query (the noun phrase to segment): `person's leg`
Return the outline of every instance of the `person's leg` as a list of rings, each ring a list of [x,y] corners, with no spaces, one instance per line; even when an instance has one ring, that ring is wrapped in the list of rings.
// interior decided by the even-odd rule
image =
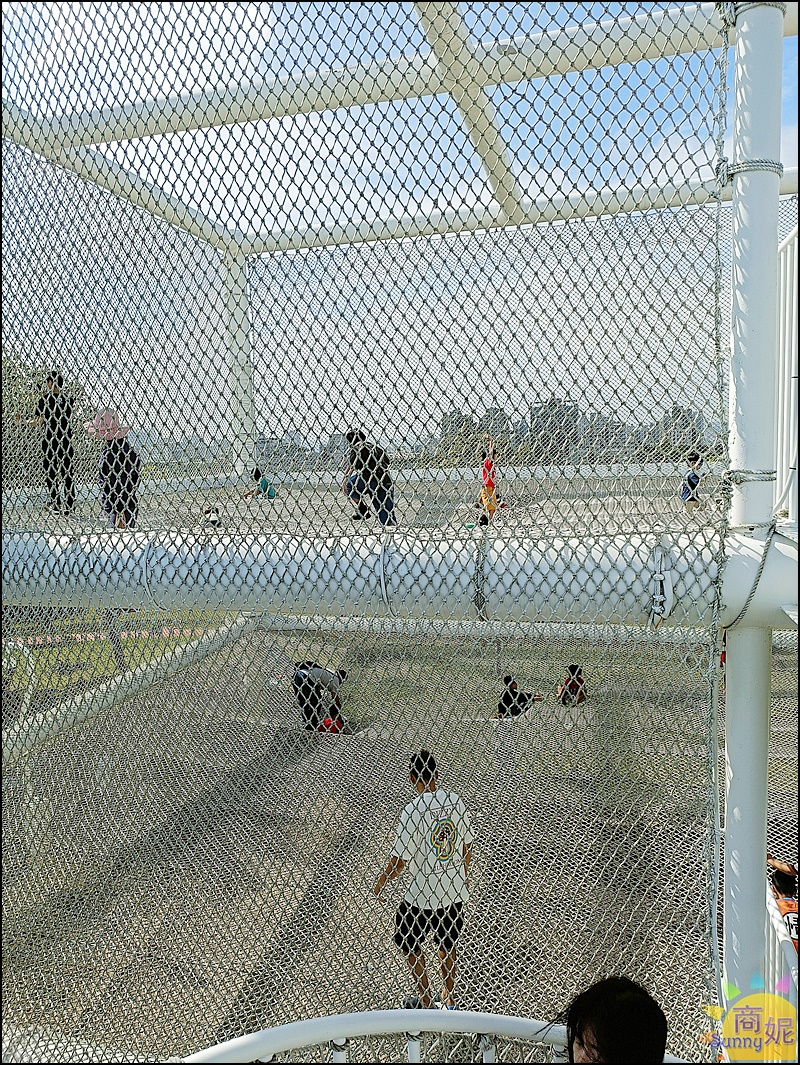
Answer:
[[[436,910],[432,919],[432,930],[440,961],[443,985],[443,1004],[448,1008],[455,1008],[455,998],[454,994],[456,974],[456,944],[463,926],[462,903],[454,903],[453,905]]]
[[[447,1007],[455,1007],[455,1001],[454,993],[456,974],[456,949],[455,945],[450,951],[440,947],[438,951],[440,962],[444,992],[443,997],[443,1004]]]
[[[422,1003],[422,1007],[426,1009],[430,1008],[432,1004],[432,999],[424,954],[420,952],[417,954],[410,954],[406,955],[406,961],[413,976],[417,993]]]
[[[295,675],[292,681],[292,685],[300,711],[301,721],[301,726],[305,729],[311,731],[314,727],[312,720],[312,708],[310,702],[310,693],[311,683],[307,677]]]
[[[51,506],[58,509],[60,505],[57,471],[57,465],[51,447],[47,446],[43,452],[43,466],[45,482],[51,501]]]
[[[356,505],[356,513],[352,516],[353,520],[357,520],[370,517],[370,510],[368,502],[364,500],[363,496],[367,489],[366,481],[357,473],[348,478],[345,487],[345,493]]]
[[[64,488],[64,509],[66,513],[74,509],[75,501],[74,468],[74,452],[71,446],[68,446],[63,456],[61,467],[61,472]]]
[[[403,954],[412,974],[416,991],[423,1008],[430,1008],[432,1002],[425,958],[421,948],[427,933],[429,911],[424,911],[404,900],[399,904],[395,919],[394,943]]]
[[[382,526],[395,526],[393,486],[390,480],[380,481],[376,479],[372,488],[373,502],[377,515]]]

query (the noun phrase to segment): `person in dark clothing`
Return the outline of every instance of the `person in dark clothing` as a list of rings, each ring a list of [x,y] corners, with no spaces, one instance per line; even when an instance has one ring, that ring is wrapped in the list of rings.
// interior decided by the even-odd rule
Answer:
[[[41,395],[36,405],[34,418],[27,422],[17,413],[16,420],[24,424],[43,427],[42,443],[44,479],[50,499],[50,510],[56,513],[70,513],[75,506],[74,455],[72,433],[73,399],[63,391],[64,381],[61,373],[53,371],[46,376]]]
[[[348,468],[344,485],[344,492],[356,505],[356,511],[352,516],[353,521],[370,518],[370,500],[381,524],[386,528],[396,525],[394,510],[394,490],[389,470],[389,460],[386,451],[376,443],[369,442],[362,430],[350,430],[345,434],[348,445]]]
[[[586,683],[582,673],[582,666],[575,664],[570,664],[565,677],[557,689],[558,698],[563,706],[575,706],[583,702],[587,696]]]
[[[701,470],[703,459],[697,451],[692,451],[687,457],[689,469],[685,475],[681,486],[680,497],[684,504],[687,511],[697,510],[701,505],[698,490],[702,475]]]
[[[542,701],[544,697],[540,694],[526,693],[519,690],[518,682],[511,674],[503,677],[504,689],[498,704],[498,717],[502,719],[519,716],[525,711],[532,702]]]
[[[660,1063],[664,1060],[667,1038],[667,1020],[661,1007],[643,987],[626,977],[612,976],[597,982],[576,996],[557,1019],[566,1024],[568,1061],[572,1063],[606,1062],[627,1063]]]
[[[294,664],[294,674],[292,680],[292,686],[301,714],[301,723],[303,728],[309,731],[339,732],[345,729],[346,723],[344,718],[340,691],[342,685],[347,678],[347,671],[340,669],[334,672],[313,661],[307,660]]]
[[[89,434],[103,441],[99,459],[99,481],[102,505],[111,525],[118,529],[135,529],[138,517],[138,487],[140,472],[140,461],[137,453],[125,438],[130,430],[129,426],[120,425],[116,413],[107,408],[98,412],[92,422],[85,423],[84,427]]]

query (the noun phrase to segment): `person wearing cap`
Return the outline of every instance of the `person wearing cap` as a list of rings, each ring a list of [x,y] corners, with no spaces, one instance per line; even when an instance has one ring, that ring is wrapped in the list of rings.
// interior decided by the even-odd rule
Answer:
[[[130,426],[121,425],[115,411],[109,408],[99,410],[91,422],[85,423],[84,427],[90,435],[102,441],[98,467],[101,498],[103,509],[108,516],[108,523],[118,529],[136,529],[138,515],[138,498],[137,491],[140,473],[140,460],[137,453],[125,438],[130,431]]]
[[[531,702],[543,701],[544,695],[521,692],[517,681],[511,674],[503,677],[504,689],[498,704],[498,717],[504,719],[518,716],[525,712]]]
[[[24,420],[18,412],[15,420],[21,424],[43,427],[42,444],[44,480],[50,499],[49,509],[55,513],[70,513],[75,506],[74,454],[72,433],[73,399],[63,391],[64,381],[61,373],[55,370],[47,373],[42,386],[42,393],[37,402],[33,419]]]

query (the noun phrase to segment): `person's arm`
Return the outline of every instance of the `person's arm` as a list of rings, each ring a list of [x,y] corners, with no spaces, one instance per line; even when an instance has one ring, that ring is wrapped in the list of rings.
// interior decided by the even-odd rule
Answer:
[[[44,419],[41,417],[35,417],[32,419],[23,419],[19,412],[15,412],[15,421],[20,424],[29,427],[40,426],[44,424]]]
[[[769,854],[767,854],[767,863],[770,867],[787,875],[792,876],[798,876],[798,871],[796,867],[790,863],[775,858]]]
[[[386,867],[378,877],[373,887],[373,892],[376,897],[380,897],[382,891],[387,882],[392,880],[399,876],[405,867],[405,863],[403,859],[395,855],[392,855]]]
[[[472,858],[472,843],[464,844],[463,851],[464,874],[467,888],[469,889],[470,885],[469,876],[469,869]]]

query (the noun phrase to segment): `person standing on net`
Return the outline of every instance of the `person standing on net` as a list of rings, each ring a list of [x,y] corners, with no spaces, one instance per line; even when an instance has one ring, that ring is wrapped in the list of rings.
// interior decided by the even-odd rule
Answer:
[[[138,488],[141,470],[141,459],[126,437],[130,431],[130,426],[120,424],[117,414],[112,408],[104,408],[97,413],[91,422],[83,423],[88,434],[102,442],[98,465],[98,475],[101,503],[109,525],[119,530],[136,529],[138,516]]]
[[[410,783],[418,794],[405,808],[401,815],[391,856],[387,865],[375,882],[373,892],[378,899],[387,882],[399,876],[408,864],[412,880],[396,912],[394,942],[405,958],[414,980],[417,993],[403,999],[403,1008],[431,1008],[434,1004],[422,946],[429,932],[438,950],[443,985],[442,1008],[455,1009],[456,947],[463,925],[462,909],[469,896],[469,872],[473,841],[470,816],[462,800],[456,793],[439,789],[436,759],[429,751],[422,750],[410,759]]]
[[[394,509],[394,489],[389,470],[389,456],[379,444],[368,441],[363,430],[349,430],[346,434],[348,446],[348,467],[343,488],[345,493],[356,505],[356,511],[352,516],[353,522],[370,518],[370,500],[383,527],[392,527],[396,525]]]
[[[485,512],[480,516],[479,524],[487,526],[500,506],[497,494],[497,477],[495,464],[497,453],[492,441],[491,436],[487,434],[486,448],[481,453],[482,464],[481,471],[482,486],[479,498],[478,505]]]
[[[698,509],[702,506],[698,490],[702,475],[701,470],[703,459],[697,451],[691,451],[687,457],[689,469],[684,476],[680,493],[680,497],[687,511],[693,511]]]
[[[70,514],[75,504],[73,436],[72,432],[73,400],[64,390],[64,379],[59,371],[48,372],[42,387],[42,393],[36,405],[33,420],[24,420],[18,412],[15,420],[21,424],[43,427],[42,443],[44,480],[50,499],[49,508],[52,512]]]

